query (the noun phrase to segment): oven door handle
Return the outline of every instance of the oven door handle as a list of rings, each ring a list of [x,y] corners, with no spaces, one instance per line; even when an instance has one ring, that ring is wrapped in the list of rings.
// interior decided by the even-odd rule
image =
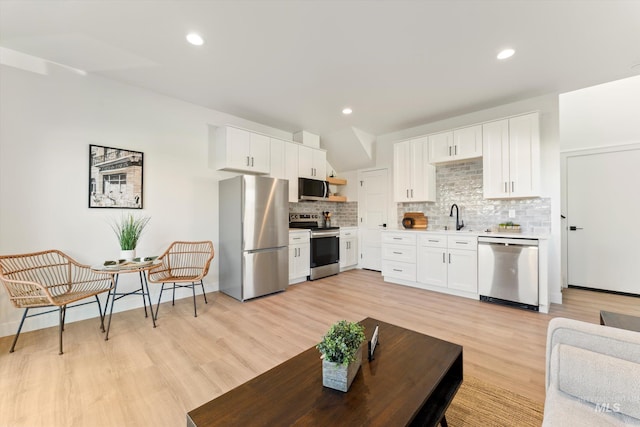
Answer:
[[[311,239],[316,238],[336,237],[337,239],[339,236],[339,231],[335,230],[329,230],[323,231],[317,230],[313,230],[311,234]]]
[[[328,181],[323,181],[324,187],[324,193],[323,197],[325,198],[328,198],[329,196],[329,185]]]

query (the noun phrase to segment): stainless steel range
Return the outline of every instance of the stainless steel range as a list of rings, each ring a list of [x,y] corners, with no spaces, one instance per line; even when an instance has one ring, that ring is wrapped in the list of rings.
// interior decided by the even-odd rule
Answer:
[[[339,265],[339,227],[321,227],[320,219],[320,215],[316,214],[305,214],[291,213],[289,216],[289,227],[294,228],[309,229],[311,233],[310,248],[310,273],[309,280],[314,280],[333,275],[338,274],[340,270]]]

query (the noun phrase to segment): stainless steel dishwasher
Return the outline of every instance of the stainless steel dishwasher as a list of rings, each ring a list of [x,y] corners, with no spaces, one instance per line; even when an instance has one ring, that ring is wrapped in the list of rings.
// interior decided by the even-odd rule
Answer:
[[[480,300],[516,306],[522,308],[538,311],[539,307],[538,260],[538,240],[521,238],[485,237],[478,237],[478,284]]]

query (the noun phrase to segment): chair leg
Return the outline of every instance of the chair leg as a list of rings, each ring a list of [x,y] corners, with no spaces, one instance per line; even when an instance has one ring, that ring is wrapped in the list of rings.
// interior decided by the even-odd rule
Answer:
[[[157,320],[158,313],[162,295],[164,289],[165,283],[162,283],[161,290],[159,296],[155,314],[155,316],[152,312],[152,316],[154,316],[154,320]]]
[[[173,289],[172,304],[174,307],[175,303],[175,295],[176,285],[177,284],[173,283]]]
[[[203,282],[204,281],[200,280],[200,284],[202,288],[204,300],[205,300],[205,304],[209,304],[208,303],[204,287]]]
[[[194,317],[197,317],[196,297],[195,292],[195,282],[193,282],[191,286],[193,295],[194,313]]]
[[[29,308],[25,308],[19,327],[15,336],[11,347],[9,352],[12,353],[14,352],[14,349],[21,331],[21,329],[25,320],[26,319]]]
[[[64,330],[64,325],[66,313],[66,305],[64,305],[60,307],[59,312],[60,323],[59,328],[59,348],[60,346],[59,354],[62,355],[63,353],[63,339],[62,335]]]

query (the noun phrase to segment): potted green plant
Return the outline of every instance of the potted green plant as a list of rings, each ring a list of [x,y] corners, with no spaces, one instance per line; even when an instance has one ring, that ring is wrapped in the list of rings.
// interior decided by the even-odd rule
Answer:
[[[321,342],[316,346],[322,355],[323,371],[323,386],[346,392],[349,388],[355,377],[362,362],[362,344],[365,340],[364,327],[356,322],[349,322],[345,320],[341,320],[330,327],[328,331],[322,338]]]
[[[139,240],[150,219],[151,218],[143,216],[139,217],[130,213],[125,215],[122,215],[119,221],[114,221],[111,226],[119,241],[121,251],[120,258],[127,260],[132,260],[135,256],[135,250]]]

